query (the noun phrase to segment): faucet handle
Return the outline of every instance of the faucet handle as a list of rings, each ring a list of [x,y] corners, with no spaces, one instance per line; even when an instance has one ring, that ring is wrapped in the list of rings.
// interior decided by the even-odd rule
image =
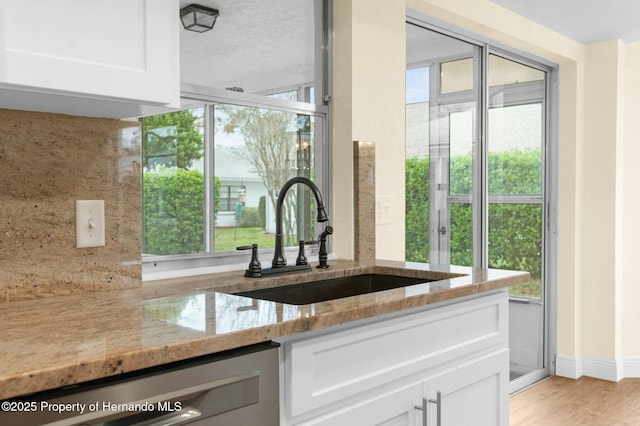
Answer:
[[[252,251],[251,259],[247,269],[246,270],[244,276],[247,277],[257,278],[262,276],[261,272],[262,272],[261,264],[258,259],[258,244],[253,244],[249,246],[242,246],[236,247],[236,250],[246,250],[251,249]]]
[[[305,253],[305,243],[307,243],[303,240],[299,240],[299,251],[298,255],[296,259],[296,266],[308,265],[308,262]]]
[[[299,243],[299,251],[298,256],[296,259],[296,266],[299,266],[308,265],[308,261],[305,254],[305,245],[313,245],[318,244],[318,240],[300,240]]]

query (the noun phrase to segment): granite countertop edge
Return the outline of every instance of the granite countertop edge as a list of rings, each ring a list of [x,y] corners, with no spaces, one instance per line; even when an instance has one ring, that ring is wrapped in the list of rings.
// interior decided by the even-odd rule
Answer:
[[[337,260],[325,271],[313,271],[313,275],[291,274],[259,279],[244,278],[236,271],[179,279],[145,282],[141,289],[82,294],[0,304],[0,317],[4,318],[0,328],[0,338],[7,350],[0,349],[0,400],[76,384],[268,341],[286,336],[495,290],[529,281],[529,274],[524,272],[432,265],[380,260],[359,262]],[[200,295],[215,294],[233,298],[229,293],[291,284],[295,282],[324,279],[364,273],[400,274],[439,280],[408,295],[402,288],[313,304],[312,314],[272,322],[219,333],[197,333],[151,318],[156,314],[147,307]],[[129,324],[118,324],[118,319],[129,319]],[[294,309],[302,310],[312,305],[305,305]]]

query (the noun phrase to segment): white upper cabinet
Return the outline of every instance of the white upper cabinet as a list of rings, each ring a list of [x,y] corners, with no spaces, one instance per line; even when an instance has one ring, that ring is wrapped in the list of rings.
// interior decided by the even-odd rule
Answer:
[[[142,114],[146,107],[180,107],[179,43],[180,24],[178,0],[0,0],[0,107],[104,117],[127,117]]]

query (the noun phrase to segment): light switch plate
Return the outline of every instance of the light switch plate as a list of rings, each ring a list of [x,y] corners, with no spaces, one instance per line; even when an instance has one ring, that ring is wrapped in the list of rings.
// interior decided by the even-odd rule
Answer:
[[[392,200],[390,196],[386,196],[378,195],[376,198],[375,214],[376,218],[376,225],[385,225],[391,223],[391,204]]]
[[[76,248],[100,247],[105,246],[105,227],[104,204],[104,200],[76,200]]]

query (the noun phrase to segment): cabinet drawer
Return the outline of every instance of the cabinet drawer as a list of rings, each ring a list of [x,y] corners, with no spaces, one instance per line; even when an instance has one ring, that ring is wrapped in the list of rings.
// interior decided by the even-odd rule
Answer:
[[[345,399],[357,394],[428,369],[459,361],[483,352],[508,347],[508,304],[507,293],[503,292],[442,307],[429,309],[404,316],[328,333],[320,336],[288,342],[283,345],[286,368],[284,372],[284,389],[288,416],[296,416]]]

